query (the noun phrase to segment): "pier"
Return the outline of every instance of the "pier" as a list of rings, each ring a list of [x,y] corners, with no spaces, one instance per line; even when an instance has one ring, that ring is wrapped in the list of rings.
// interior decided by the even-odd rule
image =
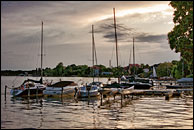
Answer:
[[[181,97],[185,94],[189,94],[193,95],[193,90],[192,88],[184,89],[157,89],[157,88],[155,85],[156,89],[154,90],[135,90],[135,89],[130,91],[126,91],[122,92],[123,91],[118,91],[117,93],[113,93],[109,92],[109,93],[104,91],[100,91],[100,96],[101,106],[106,103],[111,102],[112,102],[111,100],[110,102],[111,96],[114,101],[116,100],[120,100],[121,106],[123,105],[123,100],[126,99],[133,100],[135,96],[136,97],[139,98],[143,96],[164,96],[164,99],[167,100],[176,96],[180,96]],[[119,97],[121,98],[118,98]]]

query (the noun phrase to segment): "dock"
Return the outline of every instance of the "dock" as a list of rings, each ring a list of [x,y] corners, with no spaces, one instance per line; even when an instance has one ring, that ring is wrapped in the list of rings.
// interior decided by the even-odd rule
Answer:
[[[189,94],[193,95],[193,90],[192,88],[188,89],[158,89],[157,86],[154,90],[148,89],[150,90],[145,90],[135,89],[128,91],[118,91],[118,92],[113,94],[109,93],[104,93],[102,90],[100,93],[101,101],[101,105],[105,104],[103,102],[104,99],[104,102],[112,102],[110,101],[109,101],[112,96],[113,98],[114,96],[113,100],[118,99],[119,99],[122,107],[123,103],[123,99],[127,99],[126,98],[130,99],[134,99],[134,96],[139,97],[148,95],[146,96],[164,96],[164,99],[167,100],[168,100],[173,97],[181,97],[185,94]],[[117,96],[121,97],[119,98],[114,98]]]

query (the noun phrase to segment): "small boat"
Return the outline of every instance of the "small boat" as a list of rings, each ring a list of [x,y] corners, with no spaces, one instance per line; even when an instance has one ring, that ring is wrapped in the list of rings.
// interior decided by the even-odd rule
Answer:
[[[95,97],[100,95],[99,91],[97,90],[99,90],[99,86],[97,85],[95,85],[91,83],[88,85],[82,85],[80,88],[79,87],[77,92],[76,95],[78,98],[91,97]]]
[[[13,88],[12,88],[10,92],[11,94],[12,95],[16,97],[24,97],[31,96],[29,97],[37,96],[41,96],[43,93],[43,91],[46,87],[46,85],[42,84],[41,79],[40,81],[29,79],[25,80],[19,87]]]
[[[119,93],[123,94],[127,94],[131,93],[134,89],[134,86],[130,86],[132,87],[124,88],[126,87],[119,89]]]
[[[174,85],[166,85],[166,88],[169,89],[177,89],[181,88],[179,89],[189,88],[193,88],[193,78],[183,78],[179,79],[175,82],[178,82]]]
[[[150,89],[153,85],[149,83],[136,82],[132,82],[128,84],[131,86],[134,86],[134,89]]]
[[[114,95],[118,93],[120,88],[121,88],[121,85],[119,83],[115,82],[114,82],[110,84],[105,84],[104,86],[99,89],[101,90],[99,90],[101,94],[106,95],[107,94]]]
[[[64,95],[62,96],[74,95],[77,88],[78,88],[78,84],[77,84],[72,81],[61,81],[56,83],[55,83],[51,85],[48,85],[47,87],[43,92],[44,95],[47,96],[59,96]]]
[[[125,84],[125,86],[130,86],[128,87],[134,86],[134,89],[150,89],[153,85],[153,80],[146,78],[133,77],[131,76],[132,77],[128,76],[128,78],[126,75],[125,79],[124,77],[122,81],[121,79],[122,83],[120,84]]]

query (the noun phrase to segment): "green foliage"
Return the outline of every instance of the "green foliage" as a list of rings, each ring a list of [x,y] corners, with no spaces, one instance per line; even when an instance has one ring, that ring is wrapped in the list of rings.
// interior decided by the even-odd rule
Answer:
[[[189,74],[191,75],[185,76],[188,78],[193,78],[193,74]]]
[[[56,65],[57,66],[52,69],[50,68],[46,68],[42,71],[44,72],[44,76],[68,76],[77,76],[84,77],[93,76],[93,68],[86,65],[74,65],[76,64],[69,65],[65,67],[61,61],[60,63]],[[155,65],[156,67],[157,76],[159,77],[168,76],[172,76],[177,79],[184,77],[190,77],[194,76],[188,71],[188,64],[185,64],[182,58],[180,61],[173,60],[172,62],[166,62]],[[110,68],[103,65],[97,65],[97,66],[99,69],[99,76],[108,77],[120,77],[123,75],[129,75],[128,69],[129,69],[129,66],[125,67],[118,66],[120,67],[116,68],[118,67],[114,67]],[[132,73],[130,75],[133,75],[133,69],[135,69],[135,75],[137,75],[143,78],[149,78],[152,73],[153,73],[151,67],[148,65],[141,64],[140,67],[132,67],[130,68]],[[11,70],[5,71],[1,71],[1,74],[4,75],[9,76],[7,75],[14,76],[21,74],[25,74],[26,72],[30,75],[35,76],[40,76],[40,68],[35,69],[37,70],[27,71],[21,71],[23,70],[15,71],[9,71]],[[107,75],[103,75],[102,72],[112,72],[112,74]],[[144,68],[151,70],[148,72],[144,72],[143,69],[146,69]],[[184,74],[183,72],[182,70],[184,70]]]
[[[173,1],[169,4],[175,9],[174,14],[174,16],[173,21],[175,25],[172,31],[168,33],[168,38],[170,46],[170,48],[176,52],[180,52],[181,56],[182,57],[184,58],[187,65],[188,65],[188,71],[189,69],[190,73],[193,73],[193,1]]]
[[[159,77],[170,76],[172,67],[172,63],[168,62],[163,62],[165,63],[161,63],[157,68],[156,73],[157,71],[157,76]]]

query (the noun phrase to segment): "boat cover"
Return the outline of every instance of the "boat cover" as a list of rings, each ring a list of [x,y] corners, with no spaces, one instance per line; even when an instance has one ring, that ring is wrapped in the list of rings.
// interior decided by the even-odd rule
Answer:
[[[178,80],[177,79],[177,83],[186,83],[193,82],[193,78],[182,78]]]

